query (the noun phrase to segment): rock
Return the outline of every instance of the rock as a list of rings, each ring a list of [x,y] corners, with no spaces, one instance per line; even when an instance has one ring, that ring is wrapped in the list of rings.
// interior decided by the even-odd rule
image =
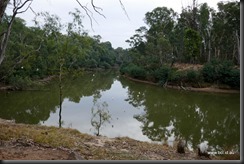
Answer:
[[[186,144],[185,141],[181,140],[180,140],[177,145],[177,152],[180,153],[185,153],[185,148]]]
[[[199,157],[203,156],[209,158],[210,157],[210,153],[209,155],[207,151],[208,149],[208,141],[206,141],[202,142],[202,143],[198,145],[198,156],[201,156]]]
[[[67,160],[84,160],[84,158],[82,158],[79,154],[75,152],[71,152],[69,155]]]

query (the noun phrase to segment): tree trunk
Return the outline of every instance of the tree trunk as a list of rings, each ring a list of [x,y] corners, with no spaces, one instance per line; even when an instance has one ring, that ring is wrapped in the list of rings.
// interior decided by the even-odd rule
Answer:
[[[240,42],[238,32],[236,31],[237,47],[238,52],[237,59],[238,65],[240,65]]]
[[[12,25],[15,18],[17,14],[17,12],[15,12],[12,17],[11,20],[8,25],[7,29],[8,30],[2,33],[4,34],[1,34],[1,38],[0,39],[1,39],[0,52],[0,66],[2,62],[3,61],[5,56],[5,52],[8,42],[11,31]]]
[[[0,22],[2,22],[2,18],[5,12],[7,5],[8,4],[10,0],[0,0]]]
[[[210,62],[211,58],[211,35],[209,30],[207,30],[208,34],[208,60],[206,61]]]
[[[59,127],[61,128],[62,123],[61,118],[62,104],[62,67],[63,65],[60,61],[59,75],[59,104],[60,102],[59,106],[60,104],[59,120]]]

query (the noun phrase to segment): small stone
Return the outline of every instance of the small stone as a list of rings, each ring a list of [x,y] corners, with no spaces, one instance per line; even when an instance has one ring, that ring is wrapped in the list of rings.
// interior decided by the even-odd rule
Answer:
[[[180,153],[185,153],[185,147],[186,145],[184,141],[182,140],[180,140],[177,145],[177,152]]]
[[[84,160],[84,158],[82,158],[79,154],[75,152],[71,152],[68,157],[68,160]]]

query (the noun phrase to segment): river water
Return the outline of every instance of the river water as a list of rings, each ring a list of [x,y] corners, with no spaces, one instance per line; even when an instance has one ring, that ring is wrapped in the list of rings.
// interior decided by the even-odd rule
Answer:
[[[54,80],[49,84],[36,91],[28,91],[0,92],[0,118],[7,119],[12,119],[19,123],[34,124],[62,127],[67,127],[76,129],[83,133],[95,135],[98,131],[98,126],[100,135],[111,137],[122,137],[127,136],[134,139],[144,141],[164,143],[172,146],[176,140],[180,138],[185,139],[190,149],[195,149],[199,143],[207,141],[213,151],[223,151],[227,150],[240,151],[240,94],[229,94],[194,92],[169,89],[131,81],[120,76],[118,72],[111,71],[101,72],[85,73],[76,77],[64,78],[63,83],[62,109],[60,112],[60,102],[58,80]],[[108,120],[103,123],[99,124],[102,120]]]

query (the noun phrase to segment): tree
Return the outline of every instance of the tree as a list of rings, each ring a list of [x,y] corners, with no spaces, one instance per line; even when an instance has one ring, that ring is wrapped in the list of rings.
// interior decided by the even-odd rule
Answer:
[[[6,48],[8,43],[9,37],[10,35],[13,22],[17,14],[23,13],[29,9],[33,0],[24,0],[23,2],[20,0],[13,0],[13,2],[12,3],[8,3],[11,1],[9,0],[1,0],[0,3],[0,21],[2,20],[4,13],[8,4],[11,4],[13,3],[13,14],[10,20],[6,29],[7,30],[0,31],[0,43],[1,41],[0,48],[0,66],[3,60],[4,60]],[[86,13],[86,14],[89,18],[91,23],[91,28],[92,26],[92,19],[94,19],[92,16],[92,12],[85,6],[82,5],[79,0],[76,0],[76,1],[79,5]],[[103,10],[101,8],[94,5],[93,0],[91,0],[91,4],[95,12],[99,14],[104,17],[106,17],[102,14],[101,14],[99,10]],[[124,6],[123,7],[123,3],[119,0],[120,3],[122,8],[127,16],[128,17],[127,13]]]
[[[97,131],[96,135],[99,136],[100,136],[100,131],[102,126],[104,126],[106,122],[110,123],[111,117],[110,113],[109,115],[109,110],[107,109],[108,105],[106,102],[104,102],[101,104],[96,102],[94,105],[97,107],[95,110],[93,106],[91,110],[92,112],[91,124]]]
[[[1,0],[0,3],[0,22],[2,22],[2,19],[7,6],[8,5],[10,0]]]
[[[212,42],[213,51],[215,58],[233,60],[235,63],[240,64],[240,2],[236,1],[237,2],[231,2],[225,3],[221,2],[217,4],[218,6],[219,11],[213,14],[213,31],[212,38],[213,44]]]
[[[33,0],[25,0],[24,2],[16,0],[13,0],[13,14],[11,18],[8,23],[8,25],[5,30],[0,31],[0,42],[1,40],[0,49],[0,66],[3,60],[4,60],[6,48],[8,43],[9,38],[11,31],[12,26],[15,18],[17,14],[19,14],[25,12],[30,6]],[[9,0],[4,0],[0,2],[0,17],[1,15],[0,19],[2,20],[3,13],[5,12],[6,7],[9,2]],[[25,5],[28,4],[28,5],[26,8]]]
[[[184,37],[184,55],[187,61],[189,62],[189,61],[194,63],[195,62],[196,62],[199,56],[200,52],[200,47],[201,39],[200,34],[196,31],[190,28],[188,28],[185,30]]]
[[[214,11],[214,10],[210,8],[207,4],[208,3],[205,3],[200,6],[198,18],[199,26],[199,30],[202,40],[201,56],[202,55],[203,55],[204,61],[210,61],[211,59],[211,48],[212,50],[211,43],[212,25],[212,14]]]

